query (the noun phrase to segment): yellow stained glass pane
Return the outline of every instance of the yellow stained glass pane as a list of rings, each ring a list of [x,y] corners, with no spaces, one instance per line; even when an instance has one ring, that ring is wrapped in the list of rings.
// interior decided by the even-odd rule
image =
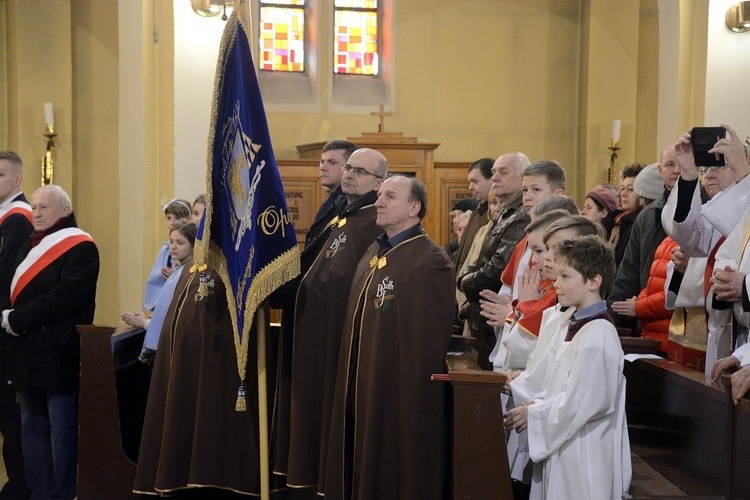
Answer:
[[[358,8],[373,9],[377,9],[377,0],[335,0],[334,5],[337,8]]]
[[[262,1],[260,12],[260,36],[262,57],[260,66],[260,70],[271,71],[300,72],[304,71],[304,52],[305,48],[304,39],[304,9],[292,7],[262,6],[266,4],[305,5],[303,0],[289,0],[269,2]]]
[[[377,11],[367,11],[335,10],[334,71],[335,73],[348,74],[378,75],[378,66],[377,39],[378,33],[377,29],[378,15]],[[365,3],[371,4],[375,2],[348,0],[341,0],[343,4],[353,4],[357,7]]]
[[[306,0],[261,0],[260,3],[263,4],[289,5],[298,6],[304,6]]]

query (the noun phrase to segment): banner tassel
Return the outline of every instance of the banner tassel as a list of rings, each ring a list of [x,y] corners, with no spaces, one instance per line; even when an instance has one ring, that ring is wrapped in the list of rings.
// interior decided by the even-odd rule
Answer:
[[[244,379],[243,379],[239,388],[238,391],[235,409],[238,412],[245,412],[247,409],[244,384]]]

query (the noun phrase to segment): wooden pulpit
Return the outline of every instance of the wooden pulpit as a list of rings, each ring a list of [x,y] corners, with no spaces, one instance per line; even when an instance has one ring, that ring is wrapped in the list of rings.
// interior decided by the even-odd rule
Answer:
[[[118,499],[129,499],[136,498],[132,491],[150,378],[150,369],[138,361],[145,332],[142,328],[117,333],[115,328],[86,325],[78,327],[81,337],[81,384],[79,408],[79,462],[78,495],[79,500]]]
[[[494,372],[481,370],[469,352],[470,345],[462,343],[471,338],[454,336],[451,351],[446,356],[446,364],[451,388],[449,400],[450,436],[449,450],[451,471],[452,493],[454,499],[513,499],[503,421],[500,387],[505,383],[505,376]]]

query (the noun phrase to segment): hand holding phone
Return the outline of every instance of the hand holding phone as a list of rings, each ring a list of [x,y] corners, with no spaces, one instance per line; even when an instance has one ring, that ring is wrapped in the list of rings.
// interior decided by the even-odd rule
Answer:
[[[691,140],[695,165],[699,167],[708,166],[725,166],[725,161],[724,156],[720,154],[712,154],[708,152],[720,140],[726,137],[726,130],[722,127],[694,127],[691,131]]]

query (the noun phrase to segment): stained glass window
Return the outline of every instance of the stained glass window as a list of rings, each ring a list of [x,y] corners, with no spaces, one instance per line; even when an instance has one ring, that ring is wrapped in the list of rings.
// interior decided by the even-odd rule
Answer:
[[[334,73],[349,74],[377,75],[379,70],[378,57],[378,0],[335,0],[334,10]]]
[[[305,0],[261,0],[260,15],[260,69],[266,71],[301,72],[305,70],[304,64],[305,56]]]

